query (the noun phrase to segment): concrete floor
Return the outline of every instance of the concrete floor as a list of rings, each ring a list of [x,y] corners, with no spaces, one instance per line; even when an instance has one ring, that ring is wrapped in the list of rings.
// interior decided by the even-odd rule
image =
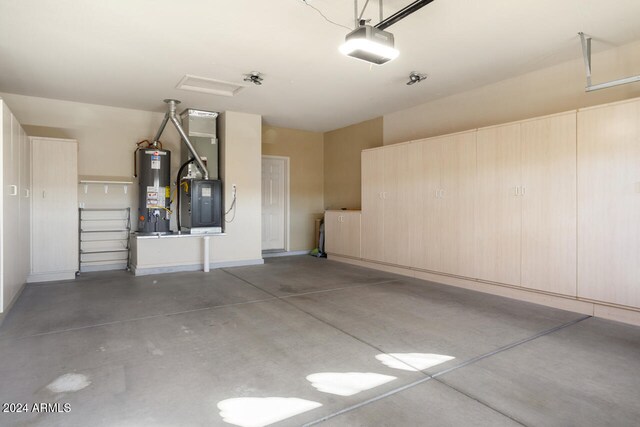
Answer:
[[[69,404],[67,413],[0,413],[0,426],[196,426],[229,425],[261,425],[282,418],[276,425],[372,426],[515,426],[637,426],[640,420],[640,328],[558,310],[310,257],[269,258],[264,266],[239,267],[213,271],[137,277],[121,272],[85,274],[73,281],[28,285],[0,329],[0,403],[50,403]]]

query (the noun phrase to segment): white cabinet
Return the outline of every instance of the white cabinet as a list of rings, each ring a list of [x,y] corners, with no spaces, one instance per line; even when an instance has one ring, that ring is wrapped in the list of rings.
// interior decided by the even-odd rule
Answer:
[[[325,211],[325,252],[332,255],[338,255],[356,258],[360,258],[361,254],[360,246],[361,228],[361,215],[360,211]]]
[[[78,245],[77,160],[77,144],[75,140],[44,138],[31,138],[32,148],[32,184],[33,188],[31,241],[32,245],[32,266],[29,281],[40,281],[72,279],[78,270]]]
[[[1,148],[0,152],[2,169],[0,176],[2,187],[2,202],[0,210],[0,263],[0,313],[8,309],[19,293],[26,280],[29,267],[29,213],[30,208],[29,173],[29,144],[24,131],[15,117],[4,102],[0,99],[0,142]]]

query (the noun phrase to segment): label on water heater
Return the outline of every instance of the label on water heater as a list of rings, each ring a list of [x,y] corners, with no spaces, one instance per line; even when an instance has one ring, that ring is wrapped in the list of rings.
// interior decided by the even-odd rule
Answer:
[[[147,186],[146,207],[151,208],[160,206],[164,208],[165,202],[164,198],[160,198],[159,188],[151,186]]]
[[[160,160],[153,160],[152,158],[151,163],[151,169],[160,169]]]

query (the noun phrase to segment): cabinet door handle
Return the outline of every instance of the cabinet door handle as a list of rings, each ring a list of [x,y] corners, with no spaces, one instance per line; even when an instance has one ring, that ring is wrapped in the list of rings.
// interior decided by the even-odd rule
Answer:
[[[515,188],[515,196],[519,196],[520,194],[520,188],[521,187],[517,186]]]
[[[27,198],[29,198],[30,194],[30,190],[28,189],[24,189],[25,195],[24,197]]]
[[[44,189],[42,192],[42,198],[46,198],[46,192]]]
[[[11,185],[9,186],[10,190],[10,196],[16,196],[17,194],[17,186],[15,185]]]
[[[435,196],[436,198],[440,198],[440,191],[441,190],[437,189],[435,191]]]
[[[524,187],[521,187],[521,195],[524,196],[525,194],[526,187],[522,186]]]
[[[386,199],[387,192],[383,192],[383,199]]]

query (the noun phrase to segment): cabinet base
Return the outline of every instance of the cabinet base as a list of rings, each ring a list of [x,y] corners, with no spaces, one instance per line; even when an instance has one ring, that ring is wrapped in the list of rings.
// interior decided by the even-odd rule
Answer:
[[[63,271],[65,272],[45,273],[34,273],[30,274],[27,278],[27,283],[31,283],[44,282],[66,280],[71,280],[75,279],[76,275],[76,271]]]
[[[333,255],[329,255],[327,259],[331,260],[369,268],[419,279],[481,292],[569,311],[634,325],[640,326],[640,311],[628,308],[590,301],[585,301],[581,299],[550,294],[534,290],[499,284],[487,283],[482,281],[441,274],[397,266],[390,265],[364,260]]]

